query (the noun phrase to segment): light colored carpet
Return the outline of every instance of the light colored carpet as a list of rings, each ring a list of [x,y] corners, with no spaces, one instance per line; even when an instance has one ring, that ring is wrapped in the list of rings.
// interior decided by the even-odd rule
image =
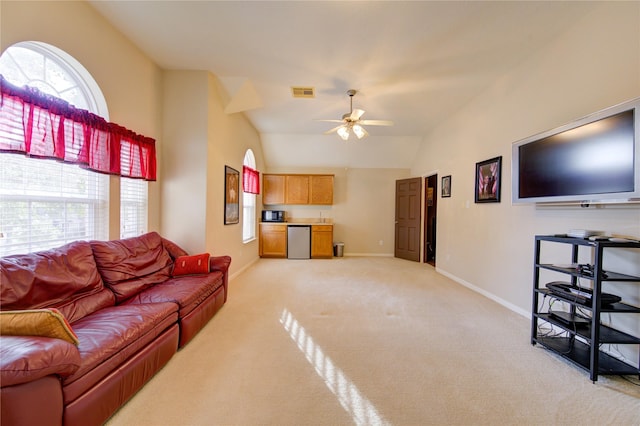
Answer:
[[[263,259],[231,281],[228,302],[190,344],[184,349],[108,422],[108,426],[133,425],[460,425],[640,425],[640,386],[619,377],[602,376],[593,385],[587,373],[538,346],[530,345],[530,321],[436,273],[432,266],[391,258],[344,257],[331,260],[293,260]],[[525,292],[531,283],[521,283]],[[638,376],[629,378],[638,384]]]

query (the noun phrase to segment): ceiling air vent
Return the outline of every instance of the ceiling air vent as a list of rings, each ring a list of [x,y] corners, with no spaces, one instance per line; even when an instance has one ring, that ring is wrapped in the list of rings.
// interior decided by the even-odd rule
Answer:
[[[310,87],[292,87],[292,94],[294,98],[313,98],[315,97],[314,88]]]

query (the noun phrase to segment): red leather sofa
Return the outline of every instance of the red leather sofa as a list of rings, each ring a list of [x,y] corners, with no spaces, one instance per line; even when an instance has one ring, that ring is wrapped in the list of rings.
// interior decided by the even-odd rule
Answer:
[[[52,311],[63,316],[77,338],[76,342],[29,333],[25,335],[7,335],[4,318],[0,338],[0,420],[3,426],[22,425],[101,425],[158,371],[166,364],[177,350],[185,346],[224,304],[228,293],[228,270],[231,260],[229,256],[211,257],[207,254],[191,256],[174,243],[153,232],[138,237],[109,241],[79,241],[51,250],[0,258],[0,316],[29,314],[25,310]],[[188,266],[197,261],[195,268]]]

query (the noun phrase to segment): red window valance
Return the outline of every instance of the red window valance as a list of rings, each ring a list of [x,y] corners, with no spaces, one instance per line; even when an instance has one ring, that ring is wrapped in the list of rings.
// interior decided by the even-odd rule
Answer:
[[[247,166],[243,166],[243,191],[247,193],[260,194],[260,185],[259,172]]]
[[[114,123],[108,122],[101,117],[86,110],[78,109],[61,99],[45,94],[34,88],[28,87],[19,88],[10,84],[0,74],[0,152],[22,153],[30,157],[49,158],[80,165],[93,171],[152,181],[156,180],[156,163],[155,140],[138,134]]]

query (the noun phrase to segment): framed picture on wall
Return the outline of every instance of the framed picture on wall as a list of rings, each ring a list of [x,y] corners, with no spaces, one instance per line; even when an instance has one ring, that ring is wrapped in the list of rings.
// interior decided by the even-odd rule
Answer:
[[[224,225],[239,223],[239,172],[229,166],[225,166],[225,170],[224,213]]]
[[[446,176],[442,177],[441,188],[441,197],[445,198],[450,197],[451,197],[451,175]]]
[[[502,157],[500,156],[491,159],[476,163],[475,186],[475,202],[479,203],[500,202],[501,178],[501,165]]]

